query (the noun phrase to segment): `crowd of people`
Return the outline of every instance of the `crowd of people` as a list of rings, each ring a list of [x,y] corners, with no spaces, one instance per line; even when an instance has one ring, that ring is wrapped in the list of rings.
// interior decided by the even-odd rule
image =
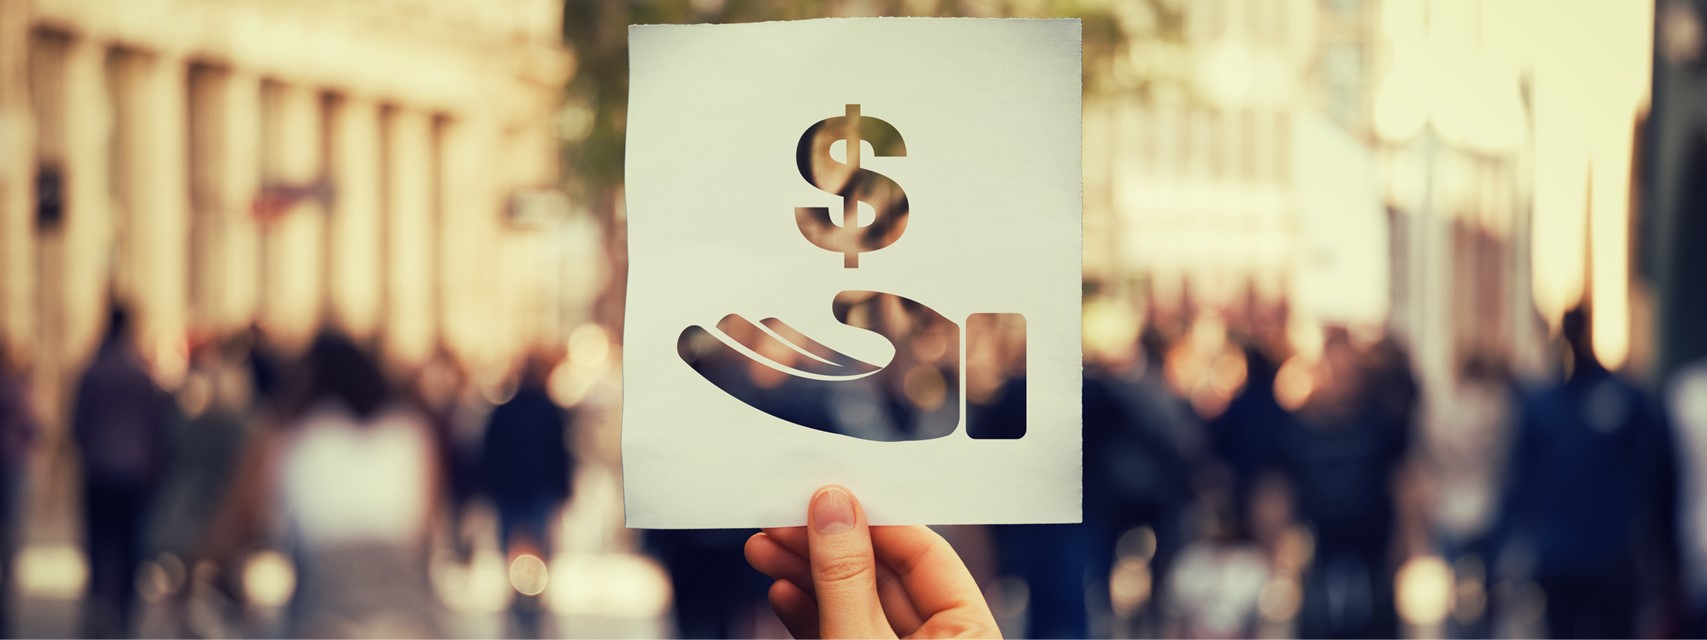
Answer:
[[[1427,394],[1404,348],[1388,336],[1358,339],[1345,330],[1328,330],[1317,358],[1294,358],[1281,346],[1249,336],[1233,338],[1243,378],[1225,403],[1195,403],[1168,374],[1170,342],[1151,329],[1136,354],[1088,360],[1084,395],[1087,532],[1060,531],[1013,544],[1053,546],[1060,562],[1083,561],[1092,596],[1045,609],[1034,594],[1027,635],[1057,637],[1111,634],[1168,637],[1399,637],[1413,630],[1453,637],[1619,637],[1676,635],[1698,628],[1700,610],[1678,605],[1676,552],[1689,536],[1677,523],[1680,455],[1662,402],[1598,363],[1590,345],[1587,313],[1577,309],[1562,319],[1559,335],[1563,369],[1554,381],[1519,381],[1490,353],[1466,353],[1452,386]],[[1138,559],[1146,570],[1141,602],[1123,593],[1125,537],[1141,532]],[[1078,575],[1021,561],[1014,565],[1029,583],[1063,594]],[[1090,540],[1091,553],[1066,554],[1072,540]]]
[[[294,586],[280,632],[304,637],[439,636],[448,633],[427,573],[432,543],[457,537],[453,524],[469,501],[479,496],[493,505],[502,551],[550,559],[553,522],[570,495],[574,466],[567,435],[573,413],[553,402],[544,385],[556,361],[537,355],[519,367],[501,401],[472,408],[467,377],[442,355],[411,376],[388,375],[366,347],[337,332],[321,332],[297,358],[278,357],[259,330],[193,344],[186,373],[174,388],[165,389],[138,349],[125,308],[114,307],[104,340],[76,384],[69,420],[81,497],[81,543],[88,570],[78,633],[92,638],[137,635],[138,571],[150,559],[169,557],[176,568],[194,570],[194,579],[178,580],[166,598],[169,632],[194,635],[246,632],[242,561],[257,550],[279,551],[291,560]],[[5,455],[5,560],[9,567],[23,524],[18,508],[26,458],[37,433],[23,375],[13,372],[0,387],[0,452]],[[211,597],[226,604],[226,630],[193,628],[187,608],[192,599]],[[519,596],[515,613],[525,624],[534,602]],[[467,436],[470,415],[477,422],[474,439]]]
[[[1650,394],[1599,364],[1589,346],[1588,314],[1572,311],[1560,324],[1561,371],[1554,381],[1519,381],[1493,354],[1468,353],[1450,387],[1427,390],[1398,341],[1333,329],[1309,359],[1288,352],[1281,342],[1233,333],[1215,375],[1221,402],[1198,402],[1175,362],[1187,340],[1151,325],[1124,349],[1087,352],[1083,390],[1084,518],[1083,524],[943,528],[1008,631],[1030,637],[1399,637],[1415,626],[1445,636],[1611,637],[1699,633],[1707,612],[1700,546],[1691,536],[1701,500],[1688,469],[1699,448],[1700,402]],[[500,397],[486,400],[447,355],[405,375],[386,371],[364,345],[331,331],[319,334],[297,357],[281,358],[259,330],[194,344],[181,382],[165,389],[136,345],[127,313],[115,306],[105,339],[77,381],[67,421],[79,475],[81,539],[89,571],[79,633],[98,638],[136,634],[137,570],[146,559],[166,554],[197,573],[164,599],[177,633],[196,635],[187,604],[215,590],[240,629],[246,609],[238,564],[256,549],[280,550],[293,564],[295,581],[281,633],[306,636],[445,635],[450,631],[427,574],[433,544],[463,546],[459,524],[473,501],[490,504],[504,557],[552,557],[561,511],[573,495],[577,411],[552,395],[550,378],[564,358],[536,355],[517,365]],[[751,531],[644,531],[642,545],[668,572],[675,633],[686,638],[763,634],[768,579],[748,566]],[[41,437],[22,368],[0,365],[0,561],[9,567],[19,547],[27,460]],[[1000,428],[1004,403],[1024,398],[1023,367],[1004,367],[1008,380],[969,381],[968,410]],[[519,593],[511,605],[516,634],[542,633],[538,600]],[[12,571],[0,571],[5,602],[14,603]]]

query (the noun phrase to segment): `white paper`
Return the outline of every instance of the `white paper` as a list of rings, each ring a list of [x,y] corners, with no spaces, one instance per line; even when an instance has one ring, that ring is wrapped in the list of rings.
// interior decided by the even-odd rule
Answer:
[[[812,490],[830,482],[847,486],[860,498],[872,523],[1077,523],[1081,518],[1080,321],[1081,279],[1080,28],[1079,21],[873,18],[727,25],[632,26],[626,186],[629,270],[624,346],[624,481],[628,525],[639,528],[801,526]],[[756,323],[772,317],[829,348],[875,367],[888,367],[897,350],[883,336],[837,322],[831,303],[844,291],[877,291],[917,302],[954,324],[960,344],[909,338],[908,354],[946,354],[942,371],[960,374],[952,386],[904,378],[905,399],[931,408],[946,436],[886,442],[802,426],[749,404],[688,363],[677,342],[695,334],[699,345],[725,343],[746,358],[764,350],[741,350],[717,325],[731,313]],[[815,123],[880,120],[903,138],[905,155],[879,155],[893,140],[861,144],[860,167],[893,180],[907,195],[906,227],[881,248],[857,251],[857,266],[847,266],[847,255],[809,242],[795,209],[824,206],[839,226],[843,197],[808,182],[796,148]],[[968,380],[980,363],[966,363],[969,316],[979,313],[1023,315],[1024,352],[1024,435],[1016,439],[978,439],[968,435]],[[886,424],[859,392],[787,395],[806,414],[821,409],[842,425]],[[858,366],[789,353],[799,370],[755,373],[764,379],[815,379],[815,389],[853,389]],[[847,164],[846,141],[829,151],[831,160]],[[885,215],[862,203],[862,225]]]

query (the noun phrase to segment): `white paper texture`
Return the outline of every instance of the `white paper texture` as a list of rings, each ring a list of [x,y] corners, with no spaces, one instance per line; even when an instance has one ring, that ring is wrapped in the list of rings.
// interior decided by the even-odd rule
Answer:
[[[624,481],[628,525],[639,528],[801,526],[812,490],[829,482],[846,485],[860,498],[873,524],[1040,523],[1078,522],[1081,516],[1080,323],[1081,277],[1080,26],[1077,20],[1018,20],[872,18],[748,24],[632,27],[626,175],[629,267],[624,346]],[[882,336],[839,323],[830,308],[840,291],[879,291],[919,302],[964,329],[971,313],[1007,313],[1024,315],[1025,434],[1018,439],[974,439],[967,434],[965,409],[953,434],[926,440],[882,442],[806,428],[754,408],[703,377],[678,354],[678,340],[690,326],[712,327],[727,315],[781,319],[808,338],[876,366],[888,363],[895,350]],[[826,207],[839,217],[843,199],[808,182],[797,164],[797,143],[813,124],[847,114],[850,106],[893,127],[905,141],[905,156],[877,157],[871,144],[862,145],[861,167],[888,177],[906,191],[908,211],[905,233],[883,248],[859,253],[857,269],[844,266],[844,255],[808,242],[796,220],[796,207]]]

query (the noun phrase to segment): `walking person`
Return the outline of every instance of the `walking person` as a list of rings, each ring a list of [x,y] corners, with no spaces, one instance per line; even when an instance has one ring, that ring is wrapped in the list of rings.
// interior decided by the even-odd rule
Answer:
[[[134,341],[128,311],[120,306],[113,307],[104,340],[78,385],[72,419],[73,436],[82,460],[84,543],[89,569],[88,597],[83,615],[84,635],[107,638],[131,633],[136,571],[142,559],[145,517],[163,470],[168,426],[174,406],[170,398],[153,380]]]

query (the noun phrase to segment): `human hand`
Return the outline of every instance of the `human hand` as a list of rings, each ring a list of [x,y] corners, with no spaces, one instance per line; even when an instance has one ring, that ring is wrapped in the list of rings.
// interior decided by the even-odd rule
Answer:
[[[769,592],[770,605],[796,638],[961,637],[1000,637],[1000,632],[979,587],[955,551],[942,537],[924,526],[869,527],[863,510],[848,490],[834,484],[817,490],[810,502],[807,527],[766,529],[747,540],[744,553],[752,567],[776,580]]]

